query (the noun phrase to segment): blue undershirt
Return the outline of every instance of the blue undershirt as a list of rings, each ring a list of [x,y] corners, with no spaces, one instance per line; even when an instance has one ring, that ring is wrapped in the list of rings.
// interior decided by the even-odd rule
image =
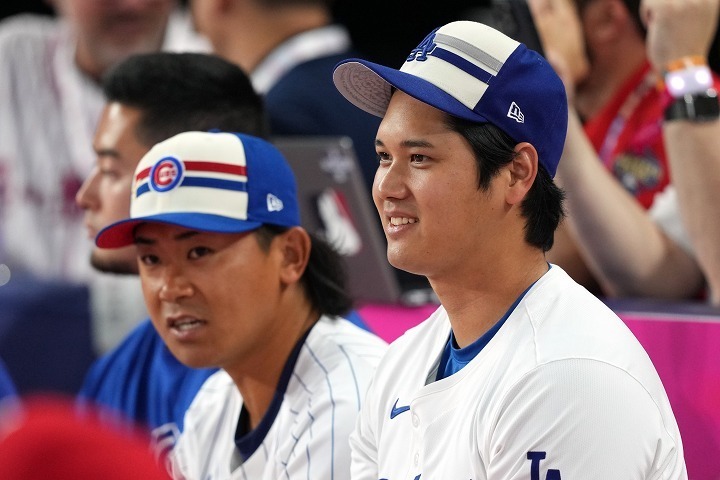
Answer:
[[[535,283],[534,281],[526,290],[522,292],[499,321],[494,324],[490,329],[475,341],[469,345],[463,348],[458,347],[452,330],[441,357],[437,374],[436,381],[448,377],[464,368],[469,362],[477,356],[496,334],[526,294]]]

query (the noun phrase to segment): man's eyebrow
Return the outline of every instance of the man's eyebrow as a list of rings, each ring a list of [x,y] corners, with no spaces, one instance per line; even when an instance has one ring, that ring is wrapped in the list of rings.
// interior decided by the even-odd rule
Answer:
[[[199,235],[200,232],[196,231],[187,231],[179,234],[174,237],[175,240],[183,240]]]
[[[410,140],[405,140],[401,142],[401,146],[405,148],[411,148],[415,147],[426,148],[433,148],[434,146],[433,144],[427,141],[423,140],[413,139],[408,139]],[[385,147],[384,143],[379,139],[375,139],[375,145],[379,147]]]
[[[156,240],[146,237],[135,235],[133,243],[137,245],[152,245],[156,243]],[[176,235],[174,238],[176,240],[183,240],[194,237],[194,236],[199,235],[200,232],[196,231],[187,231]]]
[[[156,243],[156,241],[148,238],[139,236],[135,236],[132,242],[136,245],[151,245],[155,243]]]
[[[100,157],[108,157],[112,159],[117,159],[120,157],[120,153],[115,149],[109,148],[93,148],[95,152],[96,155]]]

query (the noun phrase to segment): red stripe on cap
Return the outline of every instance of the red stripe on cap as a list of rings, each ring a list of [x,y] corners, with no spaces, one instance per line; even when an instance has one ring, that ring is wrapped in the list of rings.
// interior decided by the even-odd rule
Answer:
[[[244,166],[204,161],[184,161],[183,163],[187,171],[201,171],[222,173],[246,176],[247,174],[246,167]],[[148,167],[137,174],[135,180],[138,182],[148,177],[152,167]]]
[[[246,168],[245,166],[203,161],[184,161],[185,168],[189,171],[202,171],[223,173],[247,176],[246,175]]]
[[[151,167],[148,167],[137,174],[135,180],[137,182],[149,176],[150,170],[151,172]]]

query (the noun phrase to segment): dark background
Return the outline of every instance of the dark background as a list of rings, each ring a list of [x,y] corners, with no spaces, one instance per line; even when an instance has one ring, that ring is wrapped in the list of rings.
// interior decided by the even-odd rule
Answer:
[[[490,0],[444,0],[440,3],[423,0],[418,1],[394,0],[336,0],[333,12],[337,21],[347,26],[357,49],[365,58],[392,66],[399,67],[410,50],[420,43],[426,34],[436,27],[460,18],[469,5],[478,7]],[[11,1],[4,0],[0,1],[0,18],[23,12],[32,12],[53,15],[53,11],[44,0]]]
[[[355,46],[364,58],[393,67],[400,67],[405,57],[432,29],[454,20],[467,19],[471,8],[484,7],[490,4],[491,0],[442,0],[438,2],[397,0],[336,0],[333,12],[337,21],[347,26],[350,31]],[[53,11],[46,0],[5,0],[0,2],[0,19],[13,14],[24,12],[31,12],[52,15]],[[710,55],[710,65],[714,71],[720,73],[720,30],[716,35]],[[180,0],[185,4],[187,0]]]

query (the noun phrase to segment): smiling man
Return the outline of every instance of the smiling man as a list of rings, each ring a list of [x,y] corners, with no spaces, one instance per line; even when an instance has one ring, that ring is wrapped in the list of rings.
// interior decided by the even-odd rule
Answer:
[[[350,456],[348,439],[370,379],[385,348],[383,341],[340,317],[352,305],[344,289],[344,275],[339,254],[321,240],[311,237],[301,226],[293,173],[277,149],[262,139],[241,134],[185,132],[158,144],[142,158],[133,176],[131,218],[102,229],[95,241],[100,248],[121,248],[135,243],[144,296],[154,326],[175,357],[190,367],[218,367],[222,369],[203,384],[186,415],[183,432],[172,456],[176,478],[339,479],[349,478]]]
[[[644,349],[615,314],[545,257],[562,214],[563,193],[553,182],[566,134],[568,106],[563,84],[542,56],[497,31],[477,22],[459,21],[435,29],[407,57],[400,71],[355,58],[338,64],[333,75],[338,90],[353,104],[382,118],[375,142],[379,160],[372,194],[388,240],[387,258],[395,267],[426,276],[442,304],[430,318],[395,341],[379,365],[352,438],[352,480],[465,479],[530,479],[687,478],[679,431],[662,384]]]

